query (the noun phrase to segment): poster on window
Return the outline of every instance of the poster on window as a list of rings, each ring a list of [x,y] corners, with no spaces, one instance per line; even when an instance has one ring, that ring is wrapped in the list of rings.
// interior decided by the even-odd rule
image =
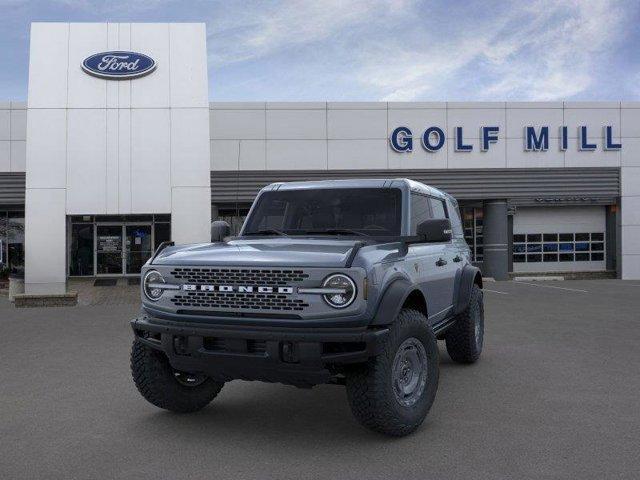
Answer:
[[[121,237],[117,235],[98,235],[98,251],[103,252],[119,252],[121,249]]]

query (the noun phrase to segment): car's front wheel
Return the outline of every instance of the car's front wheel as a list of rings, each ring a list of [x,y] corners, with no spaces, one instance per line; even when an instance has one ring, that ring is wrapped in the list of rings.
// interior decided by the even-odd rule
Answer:
[[[224,383],[215,381],[202,374],[196,373],[180,372],[172,368],[166,356],[163,352],[151,348],[136,340],[133,344],[131,354],[131,369],[134,382],[138,390],[147,401],[160,408],[180,413],[188,413],[200,410],[210,403],[222,389]]]
[[[391,326],[380,355],[372,358],[365,364],[356,366],[347,372],[346,379],[347,394],[353,414],[364,427],[389,435],[402,436],[411,433],[421,425],[432,405],[437,390],[439,370],[437,341],[424,315],[416,310],[403,309],[396,320]]]

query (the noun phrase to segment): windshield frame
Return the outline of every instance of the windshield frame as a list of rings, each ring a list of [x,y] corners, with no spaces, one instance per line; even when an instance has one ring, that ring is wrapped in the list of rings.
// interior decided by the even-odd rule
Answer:
[[[398,215],[397,232],[393,233],[386,231],[380,234],[360,232],[345,225],[325,229],[313,228],[296,230],[292,229],[283,229],[278,233],[259,233],[247,230],[251,221],[257,213],[260,203],[265,195],[274,193],[297,192],[303,192],[308,189],[267,190],[261,191],[254,201],[237,238],[250,239],[265,237],[288,238],[323,238],[330,237],[334,238],[357,239],[365,242],[369,240],[378,242],[382,241],[386,242],[396,240],[404,235],[406,220],[406,210],[405,206],[406,200],[406,191],[399,186],[385,187],[373,187],[368,184],[361,187],[328,186],[311,190],[344,190],[348,191],[359,190],[379,190],[384,191],[397,190],[399,203],[397,215]],[[355,230],[350,232],[347,230]]]

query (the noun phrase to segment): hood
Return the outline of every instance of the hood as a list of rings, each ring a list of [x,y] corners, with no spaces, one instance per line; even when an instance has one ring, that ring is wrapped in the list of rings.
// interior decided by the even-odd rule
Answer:
[[[234,240],[227,242],[168,247],[161,252],[153,261],[152,265],[180,265],[191,266],[195,265],[252,266],[305,267],[343,267],[356,241],[350,240],[295,238],[271,238]]]

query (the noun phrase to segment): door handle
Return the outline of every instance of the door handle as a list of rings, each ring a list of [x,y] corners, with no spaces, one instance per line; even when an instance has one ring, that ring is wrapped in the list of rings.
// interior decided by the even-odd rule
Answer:
[[[453,258],[453,261],[457,263],[462,261],[462,259],[459,255],[455,255],[457,256]]]
[[[436,262],[436,266],[440,267],[446,265],[448,263],[445,259],[441,258],[439,258]]]

